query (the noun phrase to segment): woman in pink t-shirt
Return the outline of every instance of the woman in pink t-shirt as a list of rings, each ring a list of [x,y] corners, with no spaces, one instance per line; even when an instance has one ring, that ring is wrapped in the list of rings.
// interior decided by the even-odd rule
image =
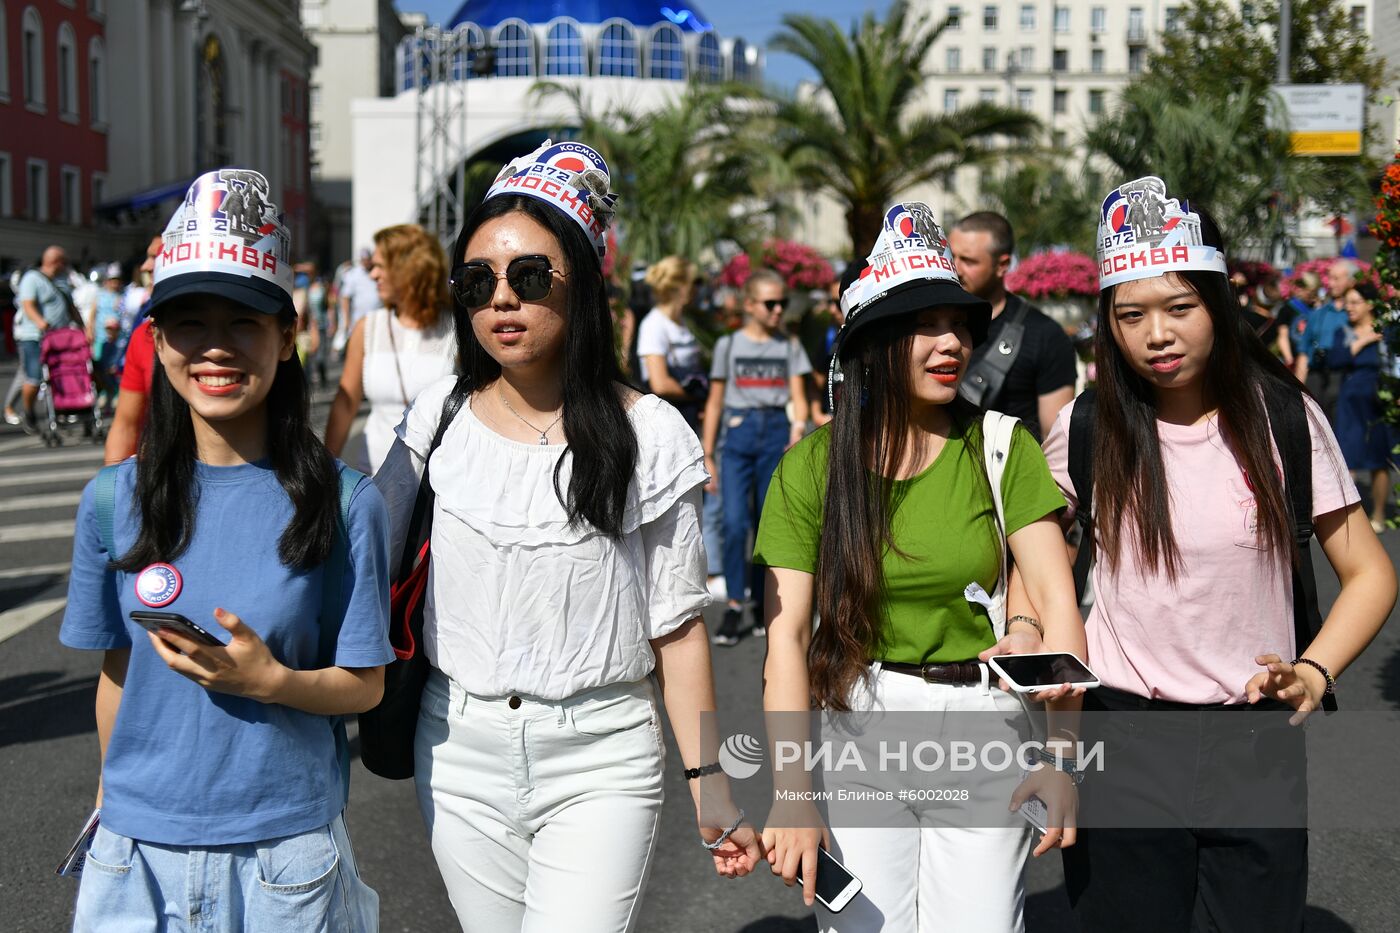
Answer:
[[[1095,601],[1086,623],[1090,664],[1104,685],[1085,696],[1085,738],[1104,742],[1105,767],[1082,785],[1079,845],[1064,852],[1067,890],[1085,931],[1301,930],[1307,879],[1306,787],[1302,772],[1302,734],[1291,722],[1317,707],[1382,626],[1396,599],[1395,572],[1361,509],[1333,435],[1312,398],[1302,397],[1310,437],[1312,525],[1341,585],[1341,593],[1310,644],[1295,639],[1292,570],[1298,557],[1281,459],[1272,438],[1269,414],[1298,405],[1301,387],[1248,328],[1226,276],[1222,240],[1210,218],[1167,196],[1160,178],[1130,181],[1108,195],[1101,216],[1097,392],[1063,411],[1045,443],[1048,462],[1073,512],[1092,503]],[[1092,457],[1092,493],[1081,498],[1071,478],[1070,427],[1075,406],[1094,405],[1087,441]]]

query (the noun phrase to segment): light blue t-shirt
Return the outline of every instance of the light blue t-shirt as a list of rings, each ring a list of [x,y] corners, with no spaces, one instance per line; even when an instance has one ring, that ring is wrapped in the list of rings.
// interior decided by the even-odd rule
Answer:
[[[168,668],[128,613],[150,607],[137,599],[137,574],[108,570],[94,505],[94,483],[88,483],[78,509],[67,608],[59,636],[66,646],[82,649],[131,648],[128,671],[103,770],[103,822],[111,831],[143,841],[173,845],[210,846],[263,840],[303,832],[328,824],[346,806],[332,728],[336,718],[210,691]],[[227,467],[197,464],[198,515],[190,548],[171,564],[181,577],[178,595],[157,610],[180,613],[227,644],[231,637],[212,617],[217,606],[237,615],[261,636],[279,661],[297,670],[328,666],[317,655],[323,569],[299,572],[280,563],[276,546],[294,508],[268,463]],[[353,668],[375,667],[394,658],[388,639],[388,536],[386,507],[378,490],[367,481],[356,491],[349,509],[350,556],[342,590],[348,606],[340,630],[333,664]],[[121,464],[115,488],[114,540],[118,553],[126,553],[136,540],[140,517],[133,515],[135,460]]]
[[[1333,302],[1329,302],[1313,310],[1308,316],[1307,323],[1300,340],[1299,352],[1309,356],[1311,365],[1320,365],[1322,358],[1331,347],[1337,332],[1347,324],[1348,318],[1344,309]]]
[[[25,340],[38,341],[41,337],[38,326],[23,309],[23,301],[35,301],[40,313],[51,328],[70,323],[69,307],[71,300],[67,279],[52,280],[37,269],[31,269],[22,276],[17,294],[13,334],[15,341]]]

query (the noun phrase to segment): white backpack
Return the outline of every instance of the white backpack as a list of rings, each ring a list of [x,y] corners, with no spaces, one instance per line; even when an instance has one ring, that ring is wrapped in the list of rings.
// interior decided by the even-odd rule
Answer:
[[[1001,484],[1009,452],[1014,429],[1019,419],[996,411],[986,411],[983,421],[983,445],[985,466],[995,505],[1001,537],[1000,564],[998,579],[988,610],[994,633],[998,640],[1007,633],[1006,608],[1009,560],[1005,532],[1006,523]]]

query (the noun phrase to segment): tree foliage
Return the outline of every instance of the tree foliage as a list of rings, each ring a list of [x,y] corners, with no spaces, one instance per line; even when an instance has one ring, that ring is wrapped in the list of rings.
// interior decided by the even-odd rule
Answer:
[[[984,103],[950,113],[918,112],[927,73],[923,61],[945,26],[911,16],[907,0],[896,0],[882,23],[870,11],[846,33],[832,20],[804,14],[784,15],[784,29],[768,44],[771,50],[795,55],[813,68],[820,79],[817,92],[776,98],[780,151],[808,190],[822,190],[834,196],[844,208],[847,232],[856,256],[866,256],[877,237],[885,208],[904,190],[946,175],[960,166],[1004,158],[1014,150],[1006,144],[1029,141],[1040,127],[1036,118],[1024,112]]]
[[[1010,167],[1005,174],[985,178],[981,192],[983,207],[999,212],[1007,218],[1015,232],[1018,254],[1022,256],[1057,247],[1065,247],[1092,254],[1097,231],[1094,206],[1101,195],[1099,177],[1091,171],[1072,176],[1062,161],[1041,156]]]

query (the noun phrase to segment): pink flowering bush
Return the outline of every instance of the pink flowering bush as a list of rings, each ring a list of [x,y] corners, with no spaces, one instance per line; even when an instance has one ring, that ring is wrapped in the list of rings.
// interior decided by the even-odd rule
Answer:
[[[1280,282],[1282,295],[1286,299],[1294,296],[1293,282],[1301,273],[1310,272],[1316,274],[1325,288],[1327,281],[1326,274],[1331,265],[1337,261],[1338,257],[1329,257],[1310,260],[1296,264],[1292,269],[1291,274]],[[1360,281],[1379,285],[1379,277],[1370,263],[1350,257],[1349,261],[1358,267]]]
[[[1006,276],[1006,288],[1033,300],[1062,299],[1073,297],[1096,297],[1099,291],[1097,265],[1089,256],[1072,251],[1038,253],[1024,259]]]
[[[809,289],[824,288],[836,278],[832,266],[814,249],[798,242],[783,240],[771,240],[763,244],[757,254],[758,266],[775,270],[783,277],[789,289]],[[719,275],[719,284],[739,288],[746,283],[753,270],[751,257],[747,254],[739,254],[729,261]]]
[[[1244,277],[1246,286],[1251,289],[1263,284],[1278,282],[1280,272],[1267,262],[1252,260],[1240,260],[1228,262],[1228,269],[1231,275],[1239,274]]]

